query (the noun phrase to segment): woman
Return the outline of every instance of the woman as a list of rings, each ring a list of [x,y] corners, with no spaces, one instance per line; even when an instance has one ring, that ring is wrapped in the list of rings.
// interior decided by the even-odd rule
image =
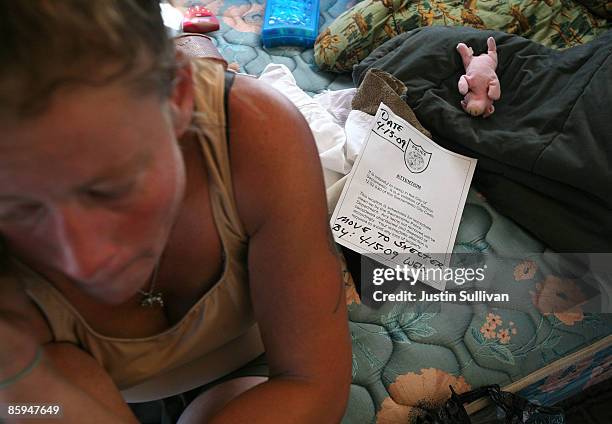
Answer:
[[[344,413],[350,380],[350,345],[339,265],[329,238],[322,174],[311,132],[299,113],[285,98],[247,77],[227,77],[218,63],[201,59],[189,61],[176,52],[165,34],[157,3],[152,0],[60,1],[0,2],[0,33],[4,46],[0,56],[0,229],[3,244],[0,309],[0,404],[61,404],[65,422],[139,422],[126,402],[141,402],[180,394],[192,401],[180,414],[179,422],[337,423]],[[265,350],[269,369],[269,379],[246,371],[230,374]]]

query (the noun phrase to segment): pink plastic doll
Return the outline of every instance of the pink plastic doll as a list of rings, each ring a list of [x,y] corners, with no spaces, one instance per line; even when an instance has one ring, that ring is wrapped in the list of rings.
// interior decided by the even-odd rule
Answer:
[[[459,92],[466,97],[460,102],[464,110],[472,116],[482,116],[486,118],[494,112],[493,102],[499,99],[501,95],[501,90],[499,81],[495,71],[498,63],[496,48],[496,44],[494,38],[490,37],[487,39],[488,53],[477,56],[473,56],[473,49],[463,43],[459,43],[456,48],[461,56],[466,72],[460,78],[458,85]]]

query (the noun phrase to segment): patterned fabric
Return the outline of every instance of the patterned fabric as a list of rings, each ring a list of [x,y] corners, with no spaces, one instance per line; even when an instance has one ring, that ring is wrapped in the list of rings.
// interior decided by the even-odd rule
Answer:
[[[580,358],[558,371],[539,376],[533,374],[575,352],[581,354],[601,342],[612,346],[612,317],[581,313],[544,315],[543,291],[552,288],[570,292],[571,284],[557,280],[535,261],[525,257],[505,268],[503,283],[526,294],[524,310],[502,309],[479,309],[451,305],[440,311],[401,309],[373,310],[362,303],[349,273],[344,274],[353,352],[353,378],[349,402],[342,424],[408,424],[426,407],[438,405],[448,397],[450,384],[458,391],[469,390],[485,384],[497,383],[505,386],[527,381],[518,394],[550,404],[552,393],[537,389],[549,382],[562,380],[567,383],[559,398],[566,398],[603,379],[612,377],[611,348],[603,348]],[[227,61],[240,63],[242,71],[258,75],[267,64],[273,62],[286,64],[292,71],[300,87],[310,93],[353,86],[352,81],[339,83],[344,76],[320,71],[313,63],[313,51],[294,48],[262,49],[259,33],[263,13],[262,0],[200,0],[220,16],[221,30],[211,34]],[[456,241],[455,251],[505,252],[510,248],[526,252],[543,252],[545,246],[498,213],[475,191],[470,191]],[[321,0],[322,28],[353,5],[380,3],[368,0]],[[543,8],[554,13],[561,5],[559,0],[525,0],[517,6],[519,11]],[[495,5],[502,2],[481,1],[467,9],[487,10],[492,19]],[[326,52],[330,60],[340,54],[340,34],[332,45],[338,50]],[[435,3],[437,9],[447,7],[461,8],[464,2]],[[565,7],[585,12],[585,8],[566,0]],[[330,37],[338,35],[338,21],[331,24]],[[404,22],[407,30],[421,25],[419,14],[411,27]],[[600,27],[597,34],[605,30],[605,21],[594,19]],[[580,363],[586,357],[594,358],[586,368]],[[409,8],[424,7],[425,2],[415,2]],[[351,19],[352,10],[341,19]],[[369,28],[374,17],[365,19]],[[535,25],[528,19],[521,19],[529,25]],[[353,45],[363,41],[354,38]],[[498,8],[508,8],[504,2]],[[518,16],[513,23],[518,26]],[[595,27],[588,21],[588,28]],[[580,368],[582,372],[571,371]]]
[[[597,15],[601,17],[611,19],[612,17],[612,1],[608,0],[576,0],[586,6],[590,10]]]
[[[220,23],[220,30],[206,34],[213,38],[215,44],[228,63],[237,63],[241,66],[239,71],[259,76],[268,63],[278,63],[286,65],[293,73],[300,88],[312,95],[328,89],[335,90],[353,87],[353,83],[350,76],[335,73],[321,72],[314,62],[314,52],[312,48],[307,49],[291,46],[283,46],[271,48],[263,48],[260,34],[265,10],[265,2],[261,0],[174,0],[174,5],[184,10],[187,7],[193,5],[203,5],[213,12],[218,18]],[[318,0],[320,4],[320,27],[327,26],[343,13],[356,4],[357,0]]]
[[[587,313],[579,307],[565,313],[550,313],[550,301],[581,298],[584,294],[573,281],[561,278],[537,255],[501,261],[497,259],[512,246],[512,251],[543,252],[545,248],[510,221],[493,210],[482,196],[471,189],[463,214],[454,249],[455,253],[478,252],[490,270],[495,269],[496,275],[490,291],[498,290],[511,294],[512,304],[473,305],[425,302],[388,304],[376,309],[368,307],[354,290],[350,290],[347,299],[353,350],[353,379],[349,404],[342,424],[406,424],[415,422],[424,410],[441,406],[450,396],[450,385],[458,394],[488,384],[498,384],[529,399],[550,405],[575,394],[596,383],[612,377],[612,315]]]
[[[576,362],[565,367],[530,385],[518,392],[523,396],[547,405],[555,404],[569,397],[578,390],[585,390],[612,377],[612,346],[600,351],[585,356]]]
[[[324,70],[339,72],[348,72],[378,46],[396,35],[419,27],[436,25],[453,26],[467,26],[479,29],[493,29],[529,38],[553,48],[564,48],[586,43],[612,27],[602,16],[609,16],[612,6],[612,2],[607,3],[601,0],[583,0],[582,4],[569,0],[535,0],[531,1],[467,0],[462,2],[447,0],[364,0],[340,16],[320,34],[315,44],[315,62]],[[585,5],[597,12],[601,16],[594,15]]]

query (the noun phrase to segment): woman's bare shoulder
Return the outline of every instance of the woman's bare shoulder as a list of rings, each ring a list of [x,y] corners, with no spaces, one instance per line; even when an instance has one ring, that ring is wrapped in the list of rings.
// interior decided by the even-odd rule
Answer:
[[[323,192],[323,184],[321,168],[316,146],[309,126],[302,114],[286,96],[268,84],[245,76],[237,76],[229,96],[230,160],[233,178],[234,191],[240,216],[248,233],[252,234],[262,221],[268,218],[267,206],[273,207],[285,192],[304,185],[302,178],[310,178],[310,182],[322,191],[312,195],[317,196]]]
[[[244,75],[236,75],[228,100],[229,121],[230,129],[249,135],[248,140],[259,136],[265,144],[278,128],[287,127],[303,126],[306,122],[302,114],[286,95],[271,85],[252,77]]]
[[[282,93],[270,85],[255,78],[243,75],[237,75],[230,93],[228,102],[230,137],[235,136],[230,144],[231,148],[260,151],[259,147],[264,147],[264,150],[289,149],[296,144],[291,141],[305,142],[314,146],[311,131],[304,117],[294,104]],[[285,137],[291,135],[301,136],[296,140],[290,140]],[[262,159],[269,157],[269,153],[261,153]],[[280,153],[289,153],[287,150]]]

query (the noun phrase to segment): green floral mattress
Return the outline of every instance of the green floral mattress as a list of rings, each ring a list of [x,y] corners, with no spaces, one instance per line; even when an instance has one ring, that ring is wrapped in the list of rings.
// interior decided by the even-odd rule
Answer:
[[[526,296],[521,308],[481,308],[449,304],[439,310],[422,303],[412,307],[386,306],[377,310],[364,305],[348,280],[347,298],[353,350],[353,382],[344,424],[379,423],[408,424],[422,409],[442,404],[449,395],[449,384],[459,391],[495,383],[546,404],[554,403],[612,375],[612,316],[581,313],[545,315],[529,292],[537,294],[545,290],[571,293],[576,290],[566,281],[557,278],[528,259],[518,259],[500,271],[501,281],[507,288]],[[318,70],[313,49],[285,48],[263,49],[259,36],[264,8],[264,1],[246,0],[186,1],[205,5],[220,17],[221,30],[211,34],[225,58],[240,65],[242,72],[259,75],[268,63],[283,63],[291,69],[300,87],[311,94],[328,89],[339,89],[354,86],[348,76]],[[570,1],[536,0],[512,5],[515,18],[505,27],[541,39],[559,47],[589,40],[609,24]],[[546,247],[489,207],[481,196],[471,191],[462,219],[454,252],[482,252],[491,256],[513,252],[544,252]],[[493,11],[508,9],[502,2],[492,1],[449,2],[415,1],[409,3],[410,10],[418,8],[411,25],[450,23],[459,24],[456,20],[443,21],[464,8],[490,11],[481,17],[486,23]],[[351,18],[360,29],[350,7],[372,4],[384,8],[391,0],[321,0],[321,27],[332,26],[319,40],[318,58],[322,58],[321,43],[330,33],[341,38],[349,34],[340,28]],[[550,8],[570,17],[577,23],[560,25],[570,31],[575,27],[581,29],[566,43],[560,33],[540,30],[544,24],[528,12]],[[369,53],[367,49],[343,63],[348,64]],[[331,64],[349,50],[338,48]],[[477,411],[483,405],[473,404],[470,410]],[[384,25],[375,30],[385,32]],[[462,19],[469,19],[464,10]]]
[[[265,8],[265,0],[188,0],[183,2],[185,6],[196,4],[204,5],[217,15],[221,26],[220,30],[209,34],[215,41],[218,48],[222,54],[230,63],[235,62],[240,65],[240,71],[258,76],[268,63],[280,63],[286,65],[293,73],[300,87],[311,95],[328,89],[333,90],[352,87],[353,83],[349,75],[340,75],[329,72],[321,72],[314,60],[314,50],[294,47],[280,47],[268,49],[262,46],[260,34]],[[320,0],[320,22],[321,28],[327,26],[356,3],[356,0]]]
[[[490,207],[482,196],[471,190],[465,207],[453,252],[479,254],[489,270],[495,269],[494,288],[511,295],[512,307],[502,303],[493,306],[422,302],[385,305],[377,310],[364,305],[350,285],[347,298],[353,349],[353,381],[349,403],[343,424],[376,423],[396,424],[413,422],[423,409],[439,407],[450,397],[449,384],[459,393],[488,384],[496,384],[547,405],[563,400],[600,381],[612,377],[612,315],[587,313],[578,307],[570,312],[549,314],[550,293],[561,299],[582,297],[581,289],[571,280],[560,278],[548,267],[540,264],[538,252],[546,252],[546,248]],[[483,407],[485,403],[475,403],[469,408],[473,413]],[[521,255],[516,252],[531,252],[537,255]],[[517,259],[497,261],[500,257]]]

